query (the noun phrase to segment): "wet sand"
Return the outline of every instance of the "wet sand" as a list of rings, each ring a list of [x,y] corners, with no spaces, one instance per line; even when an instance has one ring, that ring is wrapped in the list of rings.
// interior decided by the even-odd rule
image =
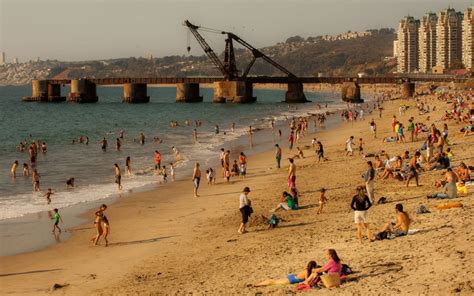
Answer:
[[[268,278],[281,278],[304,267],[310,259],[324,264],[324,250],[335,247],[341,259],[356,271],[350,281],[333,290],[311,290],[310,294],[344,295],[409,294],[447,295],[457,293],[468,296],[473,293],[473,266],[472,235],[473,209],[472,193],[459,199],[465,207],[440,211],[434,208],[443,201],[426,201],[424,195],[437,191],[432,185],[443,173],[439,171],[420,174],[420,183],[424,186],[405,188],[403,183],[391,179],[386,181],[375,180],[375,197],[387,196],[388,204],[374,206],[368,213],[374,229],[379,229],[382,225],[395,217],[394,204],[401,201],[414,220],[412,228],[421,230],[416,234],[388,241],[358,243],[349,204],[356,186],[363,183],[360,175],[366,170],[366,160],[355,153],[355,157],[344,157],[345,140],[351,135],[364,138],[366,152],[376,152],[383,149],[392,155],[419,148],[422,142],[402,144],[381,144],[382,137],[391,134],[390,125],[391,116],[398,113],[398,102],[387,102],[382,120],[377,118],[378,138],[374,139],[370,134],[368,120],[353,123],[343,123],[340,127],[317,133],[316,137],[324,143],[328,162],[316,164],[313,149],[304,149],[306,159],[296,160],[301,210],[278,213],[285,221],[276,229],[268,231],[261,218],[278,204],[279,194],[286,189],[286,157],[294,155],[283,149],[283,169],[274,169],[274,150],[250,157],[247,180],[236,179],[226,185],[220,177],[216,186],[201,185],[200,198],[192,198],[192,180],[177,181],[156,191],[139,193],[120,199],[109,207],[107,214],[111,224],[110,247],[91,246],[89,239],[95,234],[92,222],[72,229],[73,234],[69,240],[40,251],[1,258],[0,277],[1,291],[6,294],[48,294],[53,284],[68,285],[56,292],[73,295],[150,295],[180,294],[216,295],[235,294],[254,295],[258,293],[283,295],[294,291],[294,286],[278,286],[254,289],[251,285]],[[454,155],[453,164],[457,165],[462,160],[472,166],[474,137],[462,137],[459,132],[460,125],[450,124],[450,138]],[[249,233],[241,236],[236,232],[241,218],[238,209],[238,198],[243,186],[249,186],[255,212],[250,222]],[[437,118],[444,112],[446,103],[437,102],[437,112],[418,117],[415,108],[410,108],[401,119],[405,124],[410,116],[415,116],[415,121],[427,122],[425,117]],[[328,203],[323,215],[316,215],[320,187],[327,188]],[[431,214],[417,215],[413,211],[421,201],[431,210]],[[308,146],[313,135],[308,135],[300,146]]]

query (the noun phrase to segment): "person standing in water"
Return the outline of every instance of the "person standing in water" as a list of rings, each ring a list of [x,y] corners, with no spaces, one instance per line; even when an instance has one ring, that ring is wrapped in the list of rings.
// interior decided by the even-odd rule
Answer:
[[[24,176],[28,177],[29,175],[29,167],[27,163],[23,163],[23,176]]]
[[[155,150],[154,155],[154,161],[155,167],[154,165],[155,173],[156,175],[158,171],[159,170],[161,169],[161,155],[159,151],[157,150]]]
[[[119,138],[122,139],[124,138],[124,131],[122,128],[119,132]]]
[[[197,130],[195,127],[193,130],[193,140],[195,144],[197,141]]]
[[[107,146],[108,145],[107,141],[105,137],[103,137],[103,138],[99,143],[101,144],[101,148],[103,152],[106,152]]]
[[[141,132],[139,136],[139,140],[141,145],[144,145],[145,143],[145,136],[143,132]]]
[[[201,175],[200,166],[198,162],[196,162],[194,167],[192,179],[194,184],[194,197],[199,197],[198,192],[199,187],[200,183]]]
[[[16,172],[18,164],[19,163],[18,160],[15,160],[13,164],[12,165],[11,170],[11,174],[13,178],[16,178]]]
[[[175,175],[174,168],[174,164],[172,162],[169,164],[170,170],[170,175],[172,179],[172,181],[175,181]]]
[[[58,226],[59,222],[64,223],[59,213],[57,208],[53,209],[54,213],[55,213],[53,217],[54,223],[52,232],[55,233],[56,228],[61,234],[62,231],[60,227]]]
[[[116,150],[119,151],[120,151],[121,145],[121,143],[120,138],[116,138]]]
[[[117,163],[114,164],[115,176],[115,183],[118,185],[118,189],[121,190],[122,190],[121,177],[121,172],[120,168]]]
[[[34,168],[32,175],[33,191],[36,191],[34,192],[40,191],[40,177],[39,173],[38,173],[36,168]]]
[[[125,163],[125,173],[127,176],[131,176],[132,172],[131,174],[131,160],[130,156],[127,156]]]

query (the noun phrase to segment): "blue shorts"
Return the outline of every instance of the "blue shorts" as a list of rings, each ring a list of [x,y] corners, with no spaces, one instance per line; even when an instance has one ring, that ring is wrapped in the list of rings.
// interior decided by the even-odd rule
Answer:
[[[287,277],[290,283],[291,284],[295,284],[300,283],[304,281],[304,279],[302,279],[296,278],[297,274],[289,274]]]

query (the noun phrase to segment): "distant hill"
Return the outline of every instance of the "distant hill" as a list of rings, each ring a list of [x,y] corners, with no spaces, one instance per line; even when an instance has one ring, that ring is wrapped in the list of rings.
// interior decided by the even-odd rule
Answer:
[[[337,40],[328,40],[327,36],[310,37],[305,39],[299,36],[290,37],[286,41],[260,49],[266,54],[298,76],[314,76],[320,74],[332,76],[355,75],[360,72],[365,72],[370,75],[383,75],[391,72],[395,69],[396,60],[389,58],[392,54],[393,42],[396,37],[394,29],[381,29],[377,30],[368,30],[366,36]],[[138,77],[171,76],[183,77],[190,76],[220,76],[220,73],[205,55],[199,56],[187,56],[183,55],[149,59],[143,58],[127,58],[96,61],[71,62],[47,61],[24,63],[15,65],[11,64],[0,66],[0,85],[15,85],[28,83],[31,79],[60,78],[75,78]],[[255,63],[249,75],[281,75],[278,70],[263,62],[259,61]],[[243,49],[236,49],[236,59],[240,70],[251,60],[251,53]],[[337,36],[342,39],[354,33],[348,32]]]

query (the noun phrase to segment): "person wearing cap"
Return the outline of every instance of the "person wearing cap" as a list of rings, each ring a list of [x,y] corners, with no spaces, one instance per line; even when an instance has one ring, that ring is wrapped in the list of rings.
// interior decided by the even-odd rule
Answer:
[[[240,196],[240,204],[239,209],[241,213],[242,219],[242,221],[238,230],[238,233],[242,234],[248,231],[245,230],[248,219],[251,213],[251,201],[248,197],[249,192],[250,194],[250,188],[246,186],[243,190],[242,194]]]

